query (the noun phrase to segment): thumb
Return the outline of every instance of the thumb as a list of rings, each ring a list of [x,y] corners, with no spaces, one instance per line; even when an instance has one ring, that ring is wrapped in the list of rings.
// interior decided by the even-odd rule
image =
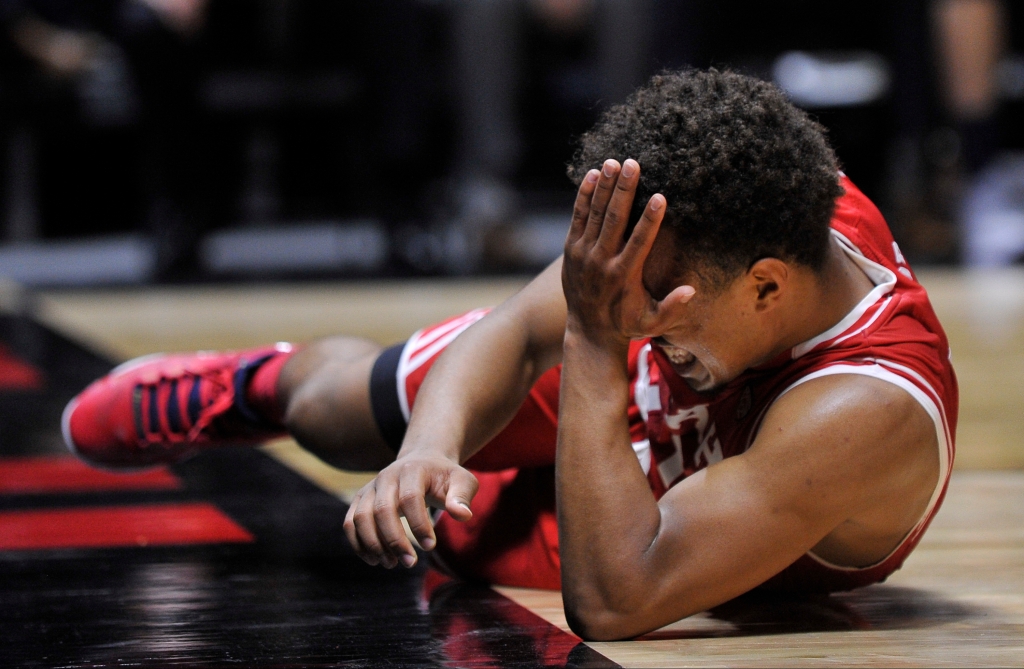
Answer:
[[[449,484],[445,502],[445,510],[456,520],[466,522],[473,517],[470,504],[479,487],[479,481],[468,471],[460,467],[451,471],[449,477]]]
[[[653,323],[654,327],[649,329],[650,332],[660,331],[678,319],[688,303],[696,293],[696,289],[688,284],[676,288],[654,305]]]

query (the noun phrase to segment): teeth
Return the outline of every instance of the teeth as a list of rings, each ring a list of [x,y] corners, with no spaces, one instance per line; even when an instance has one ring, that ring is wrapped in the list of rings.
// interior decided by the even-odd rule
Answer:
[[[672,363],[681,365],[690,363],[694,358],[692,354],[682,349],[673,347],[663,347],[663,351]]]

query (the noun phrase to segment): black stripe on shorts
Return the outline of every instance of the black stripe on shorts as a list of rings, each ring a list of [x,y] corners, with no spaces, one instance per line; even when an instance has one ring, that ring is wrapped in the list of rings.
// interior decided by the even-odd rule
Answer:
[[[387,348],[381,352],[373,366],[370,377],[370,401],[374,417],[380,433],[386,442],[396,454],[400,448],[406,432],[407,424],[399,401],[397,372],[405,343]]]

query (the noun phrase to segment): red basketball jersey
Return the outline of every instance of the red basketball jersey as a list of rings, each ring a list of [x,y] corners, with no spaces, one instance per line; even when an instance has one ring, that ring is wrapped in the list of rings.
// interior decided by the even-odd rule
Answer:
[[[840,323],[765,365],[748,370],[710,398],[694,393],[674,371],[662,352],[649,341],[635,342],[631,350],[633,405],[630,410],[632,443],[657,497],[697,470],[746,451],[754,440],[767,411],[778,398],[801,383],[831,374],[860,374],[888,381],[903,389],[922,405],[934,422],[939,449],[940,476],[924,515],[889,557],[870,567],[854,569],[829,564],[809,553],[766,585],[828,590],[847,589],[879,581],[898,568],[918,541],[939,507],[947,486],[953,459],[958,400],[957,383],[951,363],[948,342],[922,286],[914,278],[878,209],[843,175],[844,195],[838,200],[831,226],[834,239],[876,286]]]

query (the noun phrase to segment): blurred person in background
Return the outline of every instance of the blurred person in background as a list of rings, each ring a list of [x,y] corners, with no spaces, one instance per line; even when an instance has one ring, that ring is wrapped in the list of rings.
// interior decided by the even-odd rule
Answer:
[[[649,75],[648,48],[652,0],[457,0],[453,3],[455,92],[458,104],[453,206],[456,234],[461,237],[461,252],[446,259],[452,270],[475,269],[481,260],[482,245],[488,231],[515,218],[518,203],[514,181],[530,148],[524,134],[522,109],[524,93],[530,89],[544,88],[549,114],[570,106],[590,109],[620,102]],[[583,58],[564,57],[554,63],[547,61],[538,81],[527,81],[539,72],[528,71],[529,48],[542,41],[554,45],[554,51],[583,53]],[[570,132],[563,132],[567,149]]]
[[[272,31],[292,9],[319,11],[311,1],[238,6],[227,14],[266,13],[257,40],[288,42],[268,69],[290,80],[296,73],[334,67],[326,51],[302,51],[319,39],[346,44],[340,67],[353,70],[362,116],[332,117],[349,141],[318,141],[318,148],[337,157],[314,162],[306,146],[301,164],[323,176],[325,188],[341,195],[318,208],[282,207],[263,218],[241,215],[242,223],[279,223],[295,216],[378,216],[399,232],[407,222],[434,220],[442,233],[428,253],[408,247],[407,259],[419,270],[466,272],[488,267],[495,239],[513,242],[524,210],[543,208],[561,183],[560,166],[571,157],[568,137],[590,124],[598,111],[617,101],[651,73],[664,67],[730,65],[764,78],[772,77],[771,60],[790,50],[805,50],[826,66],[829,54],[874,53],[890,69],[892,82],[880,103],[871,101],[859,111],[814,109],[829,130],[845,167],[869,195],[884,203],[908,255],[920,261],[953,261],[959,254],[959,207],[966,200],[967,258],[979,263],[979,238],[1007,262],[1024,250],[1024,215],[1006,215],[1015,169],[1002,168],[996,180],[980,178],[999,145],[998,73],[1009,39],[1010,6],[998,0],[904,0],[864,3],[855,15],[805,0],[793,0],[764,7],[696,0],[453,0],[438,6],[418,0],[389,0],[345,9],[312,38],[304,27]],[[9,181],[29,135],[49,144],[69,142],[74,127],[133,127],[143,166],[118,193],[138,200],[137,212],[121,217],[135,227],[140,218],[157,241],[161,277],[191,276],[194,244],[211,219],[237,216],[210,203],[236,186],[229,178],[210,182],[200,130],[211,111],[200,112],[196,92],[201,64],[197,41],[207,24],[208,0],[0,0],[0,18],[6,39],[5,112],[10,129]],[[432,59],[438,13],[451,20],[449,72],[456,113],[438,123],[441,69]],[[39,226],[8,203],[7,239],[38,237]],[[288,134],[256,110],[223,117],[234,127],[262,123],[271,133]],[[82,195],[70,187],[38,199],[48,211]],[[230,52],[236,36],[217,31],[214,17],[204,39]],[[353,163],[352,153],[366,161],[362,174],[332,173],[332,163]],[[295,182],[298,166],[282,162],[280,181]],[[85,222],[89,231],[107,224],[102,213]],[[404,180],[407,192],[394,195],[389,184]],[[226,25],[234,33],[244,30],[235,18]],[[81,227],[82,214],[64,216]],[[513,234],[489,235],[502,226]]]
[[[196,132],[199,121],[195,97],[196,62],[191,48],[204,23],[207,0],[0,0],[0,19],[5,40],[6,84],[17,93],[8,96],[8,124],[50,141],[68,144],[74,128],[117,128],[135,126],[140,130],[142,187],[145,227],[157,240],[159,272],[167,276],[187,265],[202,216],[202,165]],[[29,238],[41,232],[19,224],[8,222],[16,238]],[[74,233],[92,232],[92,226],[103,227],[103,221],[76,221]],[[123,197],[131,198],[129,185]],[[15,160],[11,171],[19,169]]]
[[[999,145],[997,69],[1007,47],[1006,7],[999,0],[932,0],[921,7],[921,21],[927,31],[922,46],[930,59],[929,70],[919,73],[928,83],[927,99],[914,122],[903,124],[894,150],[892,200],[893,216],[899,222],[906,250],[912,257],[931,262],[953,262],[961,256],[961,207],[969,187],[983,167],[991,161]]]
[[[1020,261],[1024,256],[1024,155],[1004,151],[1014,144],[1015,120],[1003,98],[1021,97],[1024,84],[1024,64],[1010,55],[1014,36],[1018,39],[1024,13],[1019,3],[1007,3],[1000,0],[934,0],[931,6],[944,126],[936,133],[937,147],[932,147],[934,175],[927,195],[947,207],[946,219],[962,225],[951,230],[949,245],[962,242],[962,259],[972,266],[998,266]],[[945,240],[941,230],[932,239]]]
[[[940,68],[940,96],[948,119],[960,136],[962,168],[969,174],[975,173],[989,161],[997,148],[998,132],[995,116],[998,104],[997,68],[1007,48],[1007,18],[1004,3],[999,0],[937,0],[931,5],[937,44],[937,57]]]

